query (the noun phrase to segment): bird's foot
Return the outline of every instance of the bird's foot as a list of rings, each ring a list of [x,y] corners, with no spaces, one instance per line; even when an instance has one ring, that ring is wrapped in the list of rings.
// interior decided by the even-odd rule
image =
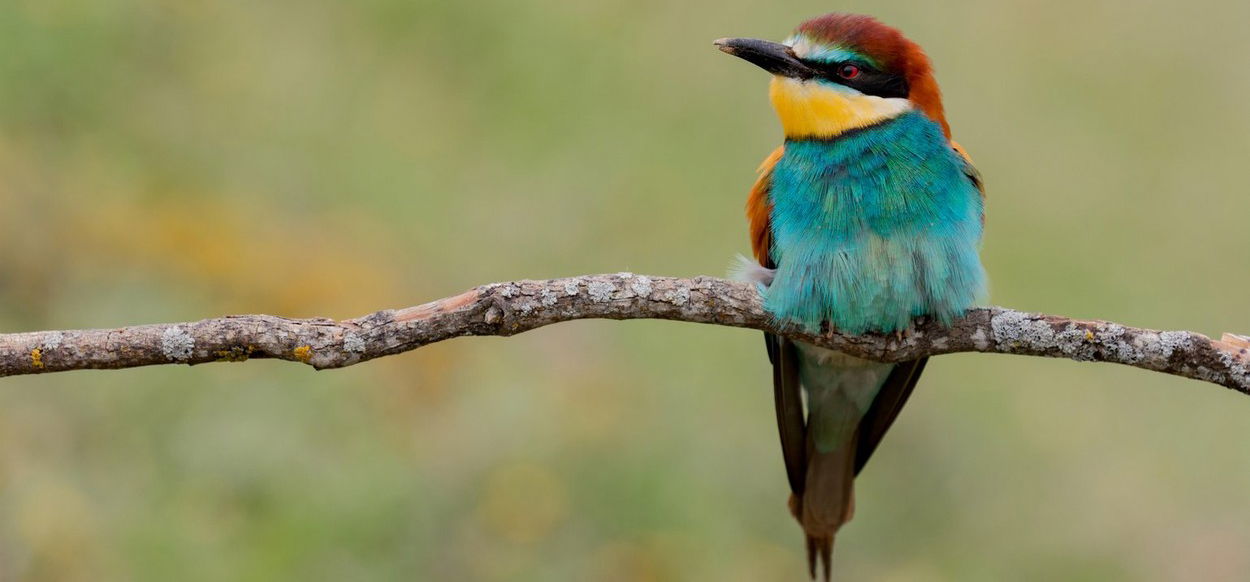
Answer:
[[[918,326],[927,322],[929,316],[924,316],[922,315],[910,321],[906,327],[895,331],[893,334],[895,340],[901,343],[906,337],[915,334]]]
[[[836,331],[831,324],[827,321],[823,321],[820,326],[820,336],[827,339],[832,339],[836,335]]]

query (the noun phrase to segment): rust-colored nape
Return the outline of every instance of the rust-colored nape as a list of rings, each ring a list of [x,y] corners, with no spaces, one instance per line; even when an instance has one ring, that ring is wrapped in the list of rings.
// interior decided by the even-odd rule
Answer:
[[[939,87],[933,76],[932,65],[926,53],[915,43],[906,37],[898,30],[882,23],[871,16],[841,13],[832,13],[806,21],[798,26],[796,32],[814,41],[842,47],[873,59],[886,71],[901,75],[906,79],[910,88],[908,98],[915,107],[940,125],[949,140],[950,129],[945,117]]]

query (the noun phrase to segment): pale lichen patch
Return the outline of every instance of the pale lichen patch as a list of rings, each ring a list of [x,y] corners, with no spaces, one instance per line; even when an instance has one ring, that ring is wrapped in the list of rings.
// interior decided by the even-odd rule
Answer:
[[[593,301],[598,302],[606,302],[610,300],[615,288],[613,284],[602,281],[593,281],[587,287],[588,293]]]
[[[517,294],[517,288],[513,285],[509,284],[505,284],[500,287],[499,291],[499,295],[505,298],[510,298]]]
[[[650,278],[645,276],[639,275],[634,278],[630,285],[630,289],[639,297],[645,298],[649,296],[652,291],[652,282]]]
[[[691,295],[689,288],[685,287],[677,287],[677,288],[665,294],[665,301],[677,306],[684,306],[690,301]]]
[[[1093,341],[1096,337],[1091,331],[1082,329],[1073,324],[1069,323],[1064,330],[1055,335],[1056,345],[1065,356],[1071,359],[1079,361],[1090,361],[1095,360],[1096,350]]]
[[[1026,345],[1032,346],[1036,349],[1043,349],[1055,346],[1055,334],[1050,325],[1043,321],[1036,320],[1024,313],[1015,311],[1005,311],[994,316],[991,320],[991,331],[995,342],[1000,350],[1010,350]]]
[[[571,296],[577,296],[579,288],[579,283],[577,279],[571,279],[564,282],[563,289],[566,295]]]
[[[540,304],[545,307],[550,307],[556,304],[558,300],[556,295],[548,289],[544,288],[540,296]]]
[[[986,350],[989,346],[984,328],[978,327],[970,337],[975,347],[979,350]]]
[[[1210,369],[1204,366],[1198,366],[1194,371],[1194,375],[1199,379],[1219,384],[1222,384],[1226,382],[1226,378],[1225,374]]]
[[[1055,330],[1052,324],[1044,319],[1015,311],[1006,311],[994,316],[991,320],[991,331],[998,350],[1010,352],[1025,348],[1030,352],[1042,352],[1057,350],[1067,357],[1075,360],[1086,361],[1096,359],[1097,350],[1087,331],[1073,324],[1069,324],[1059,331]]]
[[[44,339],[43,346],[48,349],[55,349],[59,348],[63,340],[63,334],[60,332],[50,332]]]
[[[343,348],[346,352],[353,353],[364,353],[366,349],[366,344],[360,336],[354,333],[349,332],[344,335],[343,344]]]
[[[1250,366],[1245,361],[1235,357],[1231,354],[1224,352],[1219,352],[1219,358],[1228,370],[1228,375],[1242,386],[1250,387]]]
[[[180,361],[186,360],[190,358],[194,349],[195,343],[193,338],[184,330],[180,327],[174,326],[165,330],[161,339],[161,350],[163,355],[169,360]]]
[[[1097,341],[1104,346],[1113,360],[1121,363],[1132,364],[1140,361],[1145,356],[1138,348],[1128,341],[1123,340],[1126,329],[1118,324],[1108,323],[1096,335]]]
[[[1188,350],[1192,345],[1192,339],[1189,332],[1183,331],[1164,331],[1159,334],[1159,347],[1157,355],[1161,356],[1165,360],[1171,357],[1176,350]]]

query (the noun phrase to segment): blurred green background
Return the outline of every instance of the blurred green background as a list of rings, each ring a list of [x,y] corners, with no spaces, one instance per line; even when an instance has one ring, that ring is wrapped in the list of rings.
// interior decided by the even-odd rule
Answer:
[[[985,258],[996,304],[1159,328],[1250,332],[1247,155],[1250,150],[1250,3],[1231,1],[793,1],[692,0],[404,2],[399,0],[242,2],[7,0],[0,10],[0,330],[15,331],[178,321],[241,311],[342,318],[445,296],[484,282],[626,270],[663,275],[722,274],[732,254],[747,251],[742,205],[756,165],[781,140],[761,72],[712,48],[720,36],[784,37],[798,21],[833,9],[873,13],[925,45],[937,65],[955,135],[974,155],[990,186]],[[578,322],[510,338],[460,340],[345,370],[319,373],[275,362],[61,374],[0,380],[0,580],[800,580],[805,575],[800,531],[788,515],[766,360],[758,332],[663,322]],[[839,537],[836,567],[850,580],[1247,580],[1250,567],[1250,400],[1217,387],[1122,367],[994,355],[939,357],[859,484],[857,519]]]

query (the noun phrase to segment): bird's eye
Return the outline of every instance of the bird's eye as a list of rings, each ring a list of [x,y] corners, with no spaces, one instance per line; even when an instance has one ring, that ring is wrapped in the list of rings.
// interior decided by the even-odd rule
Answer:
[[[861,70],[858,66],[851,64],[844,64],[837,69],[837,73],[841,78],[850,80],[856,78],[861,74]]]

